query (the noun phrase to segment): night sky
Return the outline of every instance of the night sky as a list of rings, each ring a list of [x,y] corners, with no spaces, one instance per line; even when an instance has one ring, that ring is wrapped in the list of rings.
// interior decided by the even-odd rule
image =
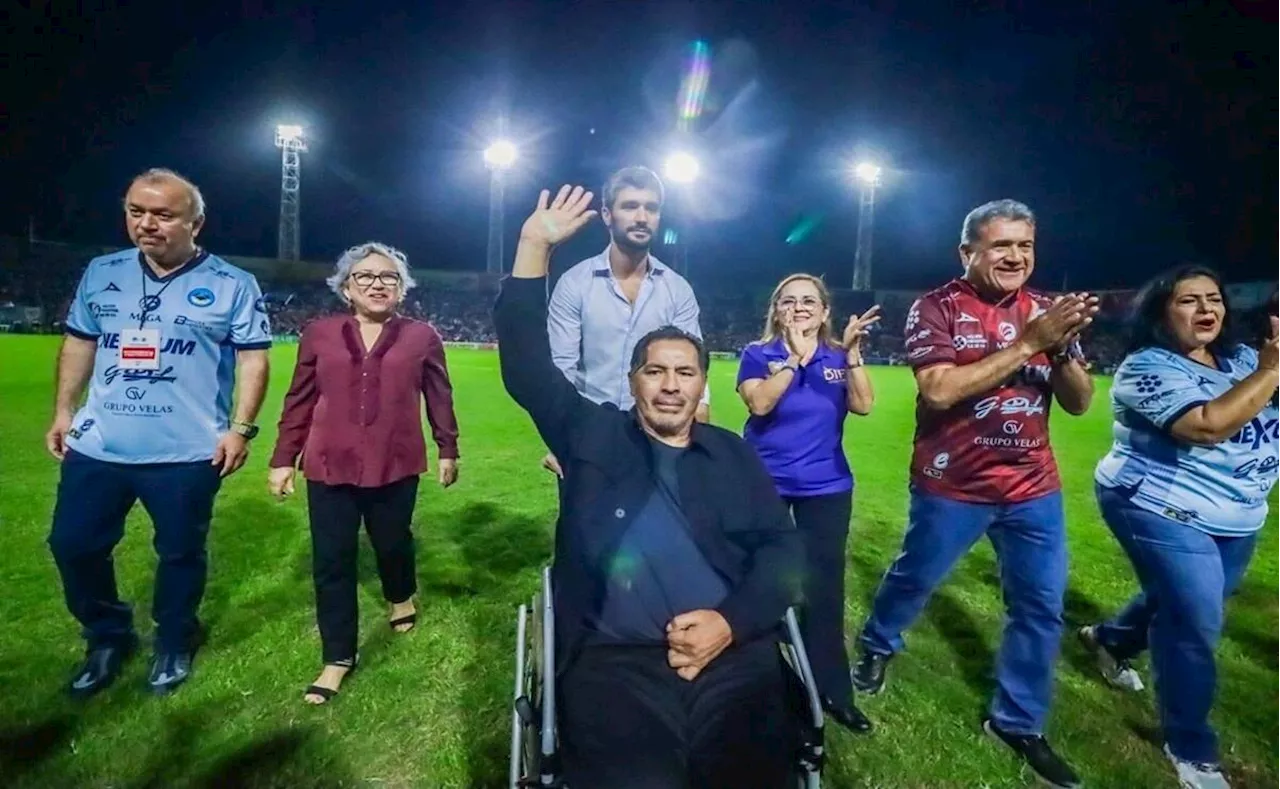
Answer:
[[[855,153],[873,153],[890,168],[877,202],[874,286],[912,288],[936,285],[959,270],[954,249],[964,212],[987,199],[1010,196],[1027,202],[1040,214],[1040,286],[1131,287],[1161,267],[1193,260],[1216,265],[1232,280],[1276,277],[1276,2],[890,2],[868,3],[662,2],[346,3],[331,12],[246,0],[233,3],[36,3],[33,11],[14,9],[4,34],[3,234],[25,235],[30,217],[39,238],[124,245],[119,199],[130,175],[149,166],[172,166],[201,185],[210,209],[203,243],[220,254],[274,255],[279,194],[279,153],[272,143],[275,123],[300,122],[313,136],[302,172],[302,252],[307,259],[331,259],[344,247],[373,237],[401,246],[416,267],[480,270],[484,267],[488,190],[480,152],[502,122],[523,153],[508,194],[507,236],[512,240],[539,187],[575,181],[597,188],[609,171],[633,162],[658,168],[677,138],[677,98],[693,42],[709,44],[711,78],[703,111],[683,140],[701,155],[704,178],[690,190],[672,189],[664,222],[691,240],[694,280],[761,278],[804,269],[845,286],[853,256],[857,203],[847,167]],[[558,259],[559,266],[604,247],[605,231],[598,225]]]

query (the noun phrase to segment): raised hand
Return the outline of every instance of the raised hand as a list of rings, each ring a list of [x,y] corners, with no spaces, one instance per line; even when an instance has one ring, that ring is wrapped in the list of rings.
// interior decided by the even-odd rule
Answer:
[[[862,339],[868,335],[870,326],[882,319],[879,314],[880,306],[876,304],[861,315],[851,316],[847,324],[842,337],[844,347],[848,353],[860,352],[860,346]]]
[[[536,208],[523,224],[519,240],[542,244],[552,247],[557,245],[573,235],[595,216],[597,212],[589,209],[594,194],[578,186],[563,185],[551,202],[548,190],[542,190]]]
[[[1270,316],[1270,335],[1259,350],[1259,368],[1274,370],[1280,369],[1280,331],[1280,321],[1274,316]]]

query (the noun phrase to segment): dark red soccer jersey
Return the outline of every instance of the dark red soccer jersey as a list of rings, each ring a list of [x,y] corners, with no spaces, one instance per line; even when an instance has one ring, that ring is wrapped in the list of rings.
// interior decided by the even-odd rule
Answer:
[[[1004,384],[943,411],[931,410],[917,396],[915,440],[911,469],[911,481],[925,492],[965,501],[992,503],[1023,501],[1060,490],[1060,478],[1049,443],[1048,418],[1052,395],[1049,379],[1051,364],[1046,354],[1038,354]],[[907,361],[917,371],[939,363],[968,365],[1011,345],[1020,335],[1025,324],[1052,302],[1045,296],[1023,289],[996,303],[982,299],[968,282],[956,279],[916,300],[908,315],[904,334]]]

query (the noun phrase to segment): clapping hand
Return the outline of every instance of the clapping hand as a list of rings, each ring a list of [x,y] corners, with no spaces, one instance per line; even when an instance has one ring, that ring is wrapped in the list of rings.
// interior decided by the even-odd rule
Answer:
[[[520,240],[553,247],[572,236],[596,215],[596,211],[589,209],[594,194],[578,186],[563,185],[549,204],[550,192],[542,189],[537,206],[521,227]]]
[[[817,332],[807,334],[798,324],[793,310],[787,310],[782,319],[783,338],[788,349],[799,365],[804,366],[811,360],[817,349]]]

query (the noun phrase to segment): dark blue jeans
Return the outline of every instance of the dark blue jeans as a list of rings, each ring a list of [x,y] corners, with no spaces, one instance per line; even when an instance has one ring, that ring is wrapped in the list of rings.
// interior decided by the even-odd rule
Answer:
[[[998,558],[1002,588],[1007,612],[996,668],[997,690],[990,709],[993,722],[1005,732],[1040,735],[1052,700],[1053,677],[1063,625],[1062,608],[1067,579],[1067,557],[1061,492],[1022,502],[1003,504],[977,504],[925,494],[913,489],[910,498],[909,523],[901,552],[884,576],[860,639],[865,650],[886,655],[900,651],[904,645],[902,633],[915,621],[930,597],[958,561],[985,534],[991,541]]]
[[[1131,560],[1143,590],[1118,615],[1098,628],[1098,640],[1119,658],[1131,658],[1150,647],[1162,727],[1170,752],[1187,761],[1217,762],[1217,740],[1208,720],[1216,689],[1215,651],[1224,622],[1224,601],[1238,587],[1256,546],[1256,535],[1217,538],[1185,524],[1133,506],[1125,491],[1097,486],[1096,493],[1104,519]]]
[[[164,653],[193,649],[198,627],[197,610],[205,588],[207,572],[206,539],[212,515],[213,502],[221,483],[219,468],[208,461],[166,464],[125,464],[100,461],[69,450],[62,464],[51,533],[48,542],[63,583],[67,607],[80,624],[91,649],[133,637],[132,608],[118,596],[112,553],[123,536],[125,517],[139,499],[154,523],[153,544],[158,556],[152,612],[156,626],[156,647]]]

